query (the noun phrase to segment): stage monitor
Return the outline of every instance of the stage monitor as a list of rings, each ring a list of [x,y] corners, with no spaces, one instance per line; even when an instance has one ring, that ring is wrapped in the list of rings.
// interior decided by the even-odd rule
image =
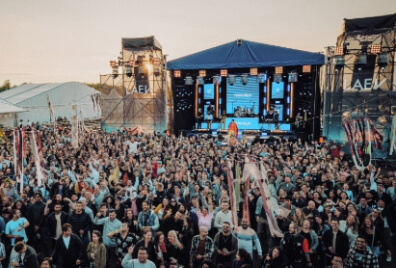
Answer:
[[[215,86],[212,82],[211,84],[205,84],[204,87],[204,99],[211,100],[215,99]]]
[[[272,91],[271,98],[274,99],[283,99],[284,97],[284,82],[278,82],[280,83],[274,82],[272,84],[272,88],[271,93]]]
[[[237,113],[241,117],[251,116],[259,114],[259,83],[257,77],[248,77],[248,81],[246,85],[242,85],[241,77],[235,77],[235,83],[232,85],[228,84],[226,98],[227,96],[227,107],[226,114],[233,114]]]

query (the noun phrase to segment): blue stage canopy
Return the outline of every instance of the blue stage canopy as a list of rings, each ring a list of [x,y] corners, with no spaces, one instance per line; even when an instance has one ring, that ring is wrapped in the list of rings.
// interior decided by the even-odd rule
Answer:
[[[325,58],[323,54],[309,52],[260,43],[244,40],[242,40],[241,44],[238,45],[236,41],[231,42],[209,49],[199,52],[177,59],[168,62],[168,70],[189,70],[212,69],[225,69],[240,68],[263,67],[288,66],[311,65],[323,65]]]

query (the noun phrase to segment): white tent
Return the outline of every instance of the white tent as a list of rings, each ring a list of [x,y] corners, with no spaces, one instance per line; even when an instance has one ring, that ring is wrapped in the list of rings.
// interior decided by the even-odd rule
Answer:
[[[7,102],[27,111],[16,114],[17,120],[14,122],[19,122],[20,118],[25,122],[29,119],[31,122],[50,123],[50,114],[49,110],[48,99],[50,100],[54,109],[56,118],[62,117],[71,120],[72,116],[76,115],[81,119],[96,119],[101,117],[101,112],[98,100],[99,92],[81,83],[75,82],[66,82],[68,83],[34,84],[27,84],[17,87],[8,90],[0,93],[0,98],[6,100]],[[72,109],[72,105],[77,105],[77,111]]]
[[[25,110],[18,107],[10,103],[3,99],[0,99],[0,124],[4,126],[15,126],[17,123],[17,118],[16,114],[21,112],[25,112]]]

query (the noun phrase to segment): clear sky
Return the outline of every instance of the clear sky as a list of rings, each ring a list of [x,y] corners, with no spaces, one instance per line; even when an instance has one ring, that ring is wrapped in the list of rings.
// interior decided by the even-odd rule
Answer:
[[[38,83],[76,81],[98,83],[100,74],[111,73],[109,60],[116,59],[121,49],[121,37],[141,37],[154,35],[162,45],[164,54],[168,54],[171,60],[232,41],[238,38],[275,45],[315,52],[323,51],[324,47],[335,44],[337,36],[341,29],[344,18],[356,18],[396,13],[396,0],[390,0],[257,0],[139,0],[0,0],[0,85],[8,78],[12,84],[20,84],[24,82]]]

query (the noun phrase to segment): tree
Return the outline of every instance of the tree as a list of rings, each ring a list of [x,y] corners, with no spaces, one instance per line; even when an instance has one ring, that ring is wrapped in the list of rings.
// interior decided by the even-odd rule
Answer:
[[[11,85],[10,80],[5,80],[3,84],[0,88],[0,92],[1,92],[5,91],[11,88]]]

